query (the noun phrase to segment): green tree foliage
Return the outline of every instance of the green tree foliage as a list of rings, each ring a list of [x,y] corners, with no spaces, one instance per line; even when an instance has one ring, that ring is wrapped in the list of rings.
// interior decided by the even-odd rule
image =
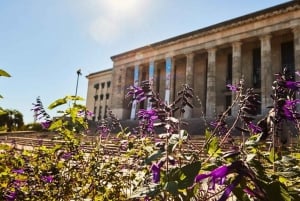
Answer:
[[[0,127],[6,127],[7,129],[7,131],[19,130],[23,127],[24,123],[23,118],[23,114],[17,110],[14,109],[14,110],[0,108],[1,111],[3,111],[2,115],[0,115]]]
[[[9,74],[5,71],[1,69],[0,70],[0,76],[9,77],[11,77],[10,74]],[[0,115],[5,113],[0,107]],[[3,98],[1,94],[0,96],[0,99]]]

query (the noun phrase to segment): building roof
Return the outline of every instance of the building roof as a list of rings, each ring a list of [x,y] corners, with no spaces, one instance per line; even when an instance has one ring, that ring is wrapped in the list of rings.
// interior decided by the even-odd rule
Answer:
[[[86,78],[90,78],[91,77],[99,74],[108,73],[110,71],[112,71],[112,68],[108,68],[110,69],[107,69],[99,71],[92,73],[90,73],[90,74],[86,76]]]
[[[288,7],[295,6],[300,6],[300,0],[294,0],[261,10],[251,13],[219,23],[206,27],[190,32],[173,37],[157,42],[138,48],[125,52],[112,56],[111,57],[112,61],[113,60],[118,57],[124,56],[124,55],[140,51],[145,49],[158,47],[161,46],[168,44],[168,43],[177,41],[182,40],[186,38],[194,37],[200,35],[202,35],[209,32],[220,28],[231,27],[231,26],[243,23],[248,22],[251,20],[254,20],[259,17],[267,14],[268,13],[272,13],[287,9]]]

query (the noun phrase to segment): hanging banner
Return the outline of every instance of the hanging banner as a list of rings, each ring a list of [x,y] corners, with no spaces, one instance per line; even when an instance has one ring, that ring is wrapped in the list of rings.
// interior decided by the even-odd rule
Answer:
[[[139,67],[137,64],[134,69],[134,86],[136,87],[138,86],[139,76]],[[133,119],[131,120],[135,119],[136,114],[137,104],[136,100],[134,100],[132,104],[130,119]]]
[[[166,59],[166,76],[165,91],[165,101],[168,105],[169,104],[170,98],[170,89],[171,85],[170,87],[171,77],[171,71],[172,61],[170,57],[169,57],[167,58]]]
[[[151,61],[149,65],[149,80],[151,88],[153,91],[154,77],[154,61]],[[148,98],[147,103],[147,109],[151,109],[151,105],[150,98]]]

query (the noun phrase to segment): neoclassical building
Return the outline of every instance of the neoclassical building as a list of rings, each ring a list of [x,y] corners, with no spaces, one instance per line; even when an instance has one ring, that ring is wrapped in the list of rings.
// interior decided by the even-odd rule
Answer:
[[[112,86],[112,69],[107,69],[105,70],[89,74],[90,75],[86,76],[88,80],[88,89],[87,93],[86,106],[89,111],[93,112],[94,116],[92,118],[93,121],[98,121],[106,117],[107,115],[107,111],[111,108]]]
[[[111,109],[121,119],[135,119],[137,109],[135,105],[128,107],[128,101],[125,97],[129,85],[139,84],[143,80],[149,80],[153,83],[153,87],[167,103],[173,101],[178,90],[186,83],[194,89],[194,95],[201,101],[193,100],[195,108],[185,114],[185,118],[199,118],[202,110],[207,117],[214,117],[225,110],[232,103],[234,96],[225,85],[230,84],[237,84],[242,77],[245,81],[245,87],[252,87],[261,97],[261,114],[265,114],[272,103],[270,96],[275,73],[282,71],[283,66],[294,72],[300,69],[300,1],[290,1],[285,3],[229,20],[187,33],[112,56],[113,66],[111,73],[112,86]],[[146,109],[146,104],[139,106]],[[233,109],[232,115],[236,114]]]

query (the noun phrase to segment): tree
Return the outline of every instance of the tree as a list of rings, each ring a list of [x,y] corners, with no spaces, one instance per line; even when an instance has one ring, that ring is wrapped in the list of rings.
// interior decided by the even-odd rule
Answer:
[[[0,111],[4,111],[4,114],[3,112],[1,116],[0,114],[0,126],[5,126],[7,127],[7,131],[9,132],[13,130],[19,130],[24,124],[23,118],[23,114],[17,110],[12,110],[0,108]]]

